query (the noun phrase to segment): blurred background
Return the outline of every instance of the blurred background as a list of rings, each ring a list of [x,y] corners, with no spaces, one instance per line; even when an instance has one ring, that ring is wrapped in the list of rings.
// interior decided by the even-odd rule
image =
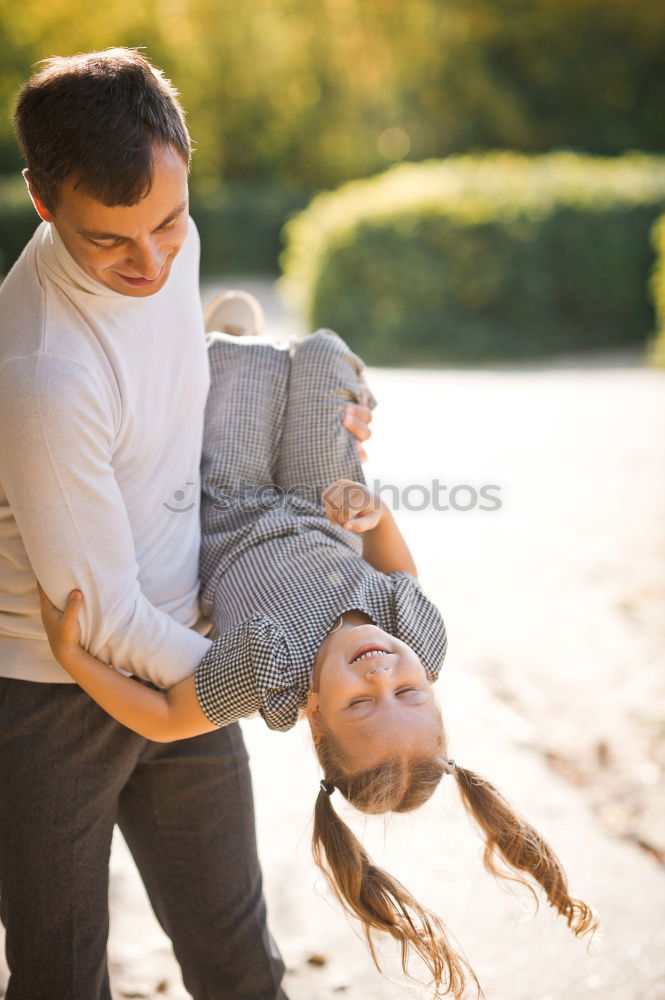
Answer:
[[[205,274],[286,274],[286,289],[310,325],[329,324],[354,341],[371,363],[437,361],[542,355],[565,350],[651,342],[656,328],[652,295],[647,286],[656,261],[650,229],[665,204],[665,167],[661,158],[665,126],[665,8],[657,3],[631,4],[623,0],[373,0],[256,0],[242,5],[224,0],[118,0],[93,9],[85,0],[0,1],[0,270],[9,268],[35,223],[18,174],[21,164],[9,121],[17,89],[40,57],[119,45],[141,46],[179,87],[197,148],[192,168],[192,210],[203,239],[202,267]],[[336,197],[316,201],[298,224],[282,228],[319,193],[341,188]]]
[[[532,922],[528,897],[500,891],[482,871],[480,842],[449,785],[415,818],[393,817],[387,836],[379,819],[354,820],[377,858],[447,919],[492,1000],[566,1000],[609,995],[618,1000],[664,1000],[665,991],[665,222],[665,5],[617,0],[408,0],[116,0],[100,6],[77,0],[0,0],[0,272],[8,270],[36,225],[9,120],[16,92],[38,58],[117,45],[139,46],[178,86],[196,145],[191,178],[192,212],[202,236],[202,298],[238,285],[256,293],[277,336],[302,334],[319,325],[335,327],[369,364],[368,380],[378,400],[366,480],[388,494],[415,556],[421,581],[445,615],[451,643],[440,685],[452,756],[495,781],[554,845],[577,893],[599,908],[604,933],[588,953],[546,909]],[[404,984],[395,955],[385,948],[392,981],[380,980],[355,932],[340,916],[310,862],[307,841],[318,772],[303,732],[275,735],[253,719],[242,724],[253,760],[259,835],[272,926],[289,966],[288,989],[293,1000],[425,996]],[[157,929],[124,846],[118,840],[113,860],[111,962],[117,996],[185,998],[167,943]],[[435,479],[459,500],[442,511],[431,502]],[[501,504],[484,511],[477,498],[490,483]]]

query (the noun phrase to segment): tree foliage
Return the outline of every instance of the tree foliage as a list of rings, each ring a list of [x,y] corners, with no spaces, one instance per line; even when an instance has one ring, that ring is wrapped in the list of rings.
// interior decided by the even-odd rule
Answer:
[[[39,58],[120,44],[142,46],[179,86],[198,148],[193,179],[201,191],[224,180],[274,181],[322,189],[381,169],[391,162],[497,148],[536,152],[565,147],[609,156],[629,149],[662,150],[665,121],[665,5],[617,0],[397,0],[252,0],[244,5],[223,0],[113,0],[101,6],[85,0],[0,0],[0,104],[0,167],[13,173],[20,163],[8,122],[16,92]]]

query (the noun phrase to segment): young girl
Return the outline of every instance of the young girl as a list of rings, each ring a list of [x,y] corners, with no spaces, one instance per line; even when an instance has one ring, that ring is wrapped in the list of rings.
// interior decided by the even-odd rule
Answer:
[[[360,919],[376,963],[372,931],[386,931],[401,944],[403,971],[413,951],[426,962],[438,993],[462,997],[466,967],[481,991],[475,975],[449,944],[441,921],[386,872],[376,867],[333,807],[331,796],[336,789],[358,809],[370,813],[411,811],[429,799],[445,772],[454,774],[465,806],[486,837],[485,867],[496,876],[527,872],[540,884],[548,900],[578,937],[596,929],[596,919],[587,904],[570,896],[562,866],[546,842],[485,779],[449,760],[442,718],[432,690],[446,652],[446,632],[441,615],[419,587],[414,562],[389,509],[367,490],[353,438],[340,422],[345,404],[361,399],[363,364],[334,332],[320,330],[307,339],[282,346],[257,338],[214,334],[208,342],[212,385],[207,404],[202,463],[201,605],[215,625],[217,637],[194,674],[165,693],[106,667],[80,648],[77,612],[83,595],[72,591],[62,616],[40,590],[43,619],[53,653],[74,678],[111,716],[150,740],[169,741],[197,735],[259,711],[270,729],[289,730],[303,714],[307,717],[323,773],[314,813],[313,853],[344,907]]]

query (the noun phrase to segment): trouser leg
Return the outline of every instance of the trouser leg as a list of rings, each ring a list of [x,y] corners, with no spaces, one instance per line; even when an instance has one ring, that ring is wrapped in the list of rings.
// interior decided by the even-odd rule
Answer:
[[[170,744],[148,744],[120,799],[119,824],[139,869],[157,917],[171,940],[188,990],[196,1000],[286,1000],[280,984],[284,969],[281,957],[267,929],[261,875],[256,848],[252,791],[247,755],[239,726],[235,724],[196,738]]]
[[[289,381],[290,358],[288,349],[258,340],[255,336],[239,337],[214,333],[209,341],[208,354],[211,376],[211,383],[206,407],[202,459],[202,480],[204,493],[214,497],[219,488],[244,482],[250,486],[261,486],[272,481],[278,452]]]
[[[316,502],[320,502],[322,491],[334,481],[341,478],[365,482],[354,436],[342,424],[345,409],[349,402],[366,402],[372,407],[377,403],[362,381],[363,363],[334,331],[320,330],[294,345],[292,356],[288,398],[284,415],[280,448],[274,481],[285,490],[300,490]]]
[[[207,342],[211,381],[206,407],[201,464],[201,497],[200,598],[202,611],[210,617],[218,579],[225,567],[225,561],[271,500],[274,468],[278,456],[283,416],[287,399],[290,365],[289,351],[251,336],[235,337],[225,334],[212,334]]]
[[[353,435],[342,424],[345,407],[350,402],[376,403],[362,381],[363,363],[333,331],[321,330],[302,340],[290,342],[287,350],[251,337],[239,338],[216,334],[209,348],[211,386],[207,404],[202,457],[201,547],[200,551],[201,605],[205,614],[212,616],[217,585],[227,563],[250,530],[253,522],[280,499],[273,486],[320,506],[322,491],[339,477],[365,482]]]
[[[111,719],[77,685],[47,684],[0,678],[0,916],[6,928],[6,949],[10,975],[6,1000],[110,1000],[106,955],[108,928],[108,861],[119,792],[134,767],[143,740]]]

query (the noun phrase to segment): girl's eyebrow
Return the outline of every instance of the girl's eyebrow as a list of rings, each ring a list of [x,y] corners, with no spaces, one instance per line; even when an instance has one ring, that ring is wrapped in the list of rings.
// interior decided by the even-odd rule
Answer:
[[[126,240],[131,238],[118,234],[106,232],[78,229],[77,233],[87,238],[98,239],[105,239]],[[185,201],[170,213],[152,232],[156,232],[168,224],[184,211],[187,205],[187,198]]]

